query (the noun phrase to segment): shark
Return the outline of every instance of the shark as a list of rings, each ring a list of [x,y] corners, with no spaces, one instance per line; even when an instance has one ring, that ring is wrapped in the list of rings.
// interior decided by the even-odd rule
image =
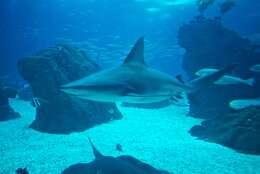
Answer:
[[[175,100],[179,98],[180,94],[184,93],[191,94],[213,83],[219,79],[225,74],[230,72],[234,69],[235,65],[231,65],[205,76],[186,82],[182,80],[181,76],[174,77],[148,66],[144,59],[144,37],[140,37],[136,42],[130,52],[125,59],[123,63],[119,66],[104,70],[101,71],[82,78],[78,80],[62,85],[60,89],[67,94],[79,97],[80,99],[91,100],[101,102],[115,102],[138,103],[153,103],[168,100]]]

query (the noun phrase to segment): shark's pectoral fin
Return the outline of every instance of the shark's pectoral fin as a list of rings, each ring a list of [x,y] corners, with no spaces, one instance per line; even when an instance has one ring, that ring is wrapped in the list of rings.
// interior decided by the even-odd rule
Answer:
[[[184,99],[182,95],[181,97],[181,94],[177,94],[175,95],[170,97],[169,100],[170,103],[176,106],[185,107],[189,105],[185,102],[184,104],[183,99]]]

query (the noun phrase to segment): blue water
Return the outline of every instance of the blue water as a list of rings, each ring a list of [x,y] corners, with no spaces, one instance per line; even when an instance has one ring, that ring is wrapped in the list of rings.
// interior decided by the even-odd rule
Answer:
[[[91,38],[97,39],[98,46],[105,47],[106,43],[120,44],[120,49],[124,49],[127,44],[133,43],[136,38],[143,36],[157,47],[149,51],[155,57],[160,57],[160,62],[159,66],[156,59],[149,62],[160,69],[166,65],[165,71],[171,73],[175,73],[174,69],[180,70],[177,62],[180,62],[180,50],[171,50],[161,55],[163,51],[176,43],[176,34],[180,25],[190,20],[194,15],[198,15],[195,4],[193,0],[186,0],[178,5],[170,6],[165,5],[163,0],[144,1],[126,0],[122,1],[118,0],[101,0],[97,1],[91,0],[79,0],[75,1],[67,0],[41,0],[37,1],[31,0],[26,0],[22,1],[16,0],[5,0],[1,2],[0,12],[1,24],[0,31],[1,43],[0,47],[1,63],[0,74],[8,74],[18,79],[16,68],[16,60],[29,55],[38,50],[52,45],[59,40],[67,40],[75,42],[87,41]],[[241,0],[237,0],[237,5],[232,11],[225,15],[223,21],[229,27],[243,34],[259,31],[260,26],[259,13],[259,0],[253,0],[247,1]],[[217,7],[211,7],[207,12],[210,17],[218,14]],[[114,56],[112,54],[110,58],[117,62],[126,54]],[[101,55],[109,54],[109,52],[103,52],[99,50],[94,50],[95,53]],[[159,8],[159,11],[149,12],[148,8]],[[91,58],[95,59],[97,55],[93,55]],[[171,63],[171,67],[166,66]]]
[[[188,23],[200,14],[197,9],[196,0],[1,0],[0,5],[0,77],[6,77],[5,80],[14,87],[20,88],[27,83],[17,71],[17,60],[33,55],[36,52],[59,43],[69,43],[83,50],[89,58],[97,63],[103,69],[110,68],[121,64],[137,39],[143,36],[145,40],[145,59],[150,66],[174,77],[179,74],[183,74],[185,81],[188,77],[183,67],[182,61],[186,50],[178,44],[178,31],[183,25]],[[134,128],[138,129],[138,122],[132,116],[137,113],[142,116],[147,115],[154,115],[158,118],[161,112],[165,114],[163,118],[170,120],[170,114],[181,124],[187,123],[187,127],[176,124],[173,129],[185,131],[177,135],[176,142],[172,143],[174,138],[170,137],[164,145],[173,149],[180,146],[177,141],[183,142],[189,150],[195,147],[195,159],[183,148],[179,149],[184,155],[170,151],[172,156],[177,155],[175,164],[179,164],[180,168],[167,166],[168,159],[162,149],[157,156],[153,156],[155,152],[146,151],[149,157],[142,159],[147,160],[157,157],[151,164],[171,170],[177,174],[182,173],[203,172],[207,173],[207,168],[203,170],[203,162],[207,162],[209,170],[215,173],[221,172],[233,174],[237,172],[255,174],[254,170],[260,171],[260,165],[253,162],[260,162],[259,156],[240,154],[225,147],[215,145],[205,144],[192,138],[188,133],[189,129],[200,121],[185,117],[188,113],[188,108],[167,108],[155,112],[146,110],[128,109],[120,106],[120,111],[127,114],[126,121],[123,125],[128,126],[127,120],[135,124]],[[62,148],[49,146],[48,141],[55,143],[57,137],[50,137],[44,134],[37,134],[32,131],[21,133],[34,119],[35,109],[27,102],[11,100],[12,105],[15,110],[20,112],[23,120],[3,124],[2,132],[8,134],[8,128],[16,127],[18,130],[3,147],[12,147],[10,141],[16,136],[22,136],[13,141],[26,144],[29,140],[33,141],[34,137],[26,138],[32,135],[35,136],[37,149],[42,145],[48,146],[40,151],[35,150],[33,158],[49,148],[53,148],[58,151],[67,165],[58,163],[58,168],[52,168],[48,171],[59,172],[70,164],[76,161],[79,154],[85,151],[83,146],[78,152],[76,147],[85,142],[81,138],[87,136],[86,132],[79,135],[81,139],[74,148],[72,159],[67,159],[69,153],[62,152],[71,141],[77,141],[77,137],[73,135],[68,139],[64,134],[60,142]],[[222,25],[235,32],[242,37],[246,37],[256,33],[260,34],[260,0],[236,0],[236,6],[222,16],[218,10],[219,4],[225,0],[216,0],[216,2],[205,11],[204,16],[211,18],[221,16]],[[142,131],[150,138],[147,142],[144,137],[140,142],[146,147],[157,149],[162,148],[158,142],[153,146],[151,139],[164,137],[158,132],[161,128],[164,133],[170,132],[169,135],[174,136],[173,132],[166,130],[165,125],[171,128],[172,124],[164,120],[165,127],[152,122],[151,126],[158,126],[155,135],[148,135],[147,131],[153,130],[144,126],[137,137],[142,138]],[[25,167],[30,160],[24,163],[16,158],[13,163],[9,163],[4,166],[5,171],[2,173],[0,165],[0,174],[7,174],[19,167]],[[110,136],[116,135],[117,128],[122,128],[119,121],[115,126],[95,129],[90,133],[93,137],[100,132],[105,133],[107,128],[113,130]],[[19,150],[14,149],[9,153],[6,149],[2,149],[0,141],[0,164],[5,165],[1,160],[1,153],[10,155],[5,160],[14,157]],[[246,91],[246,95],[258,98],[254,95],[260,93],[255,85],[253,92],[248,94],[246,88],[241,89]],[[203,148],[209,151],[209,160],[201,159],[207,155],[200,157],[200,152],[204,152]],[[130,133],[125,130],[123,135],[117,135],[116,140],[123,140]],[[195,164],[195,160],[200,160],[198,167],[192,165],[185,169],[185,165],[189,165],[188,159]],[[127,151],[141,158],[141,154],[138,149]],[[40,171],[35,164],[39,164],[39,162],[28,167],[33,171]],[[218,155],[218,150],[223,154],[228,154],[223,161]],[[243,160],[245,168],[235,169]],[[135,138],[131,138],[125,141],[128,146]],[[141,124],[147,123],[150,119],[139,120]],[[47,172],[49,166],[44,164],[43,171]],[[248,78],[253,73],[248,73],[242,78]],[[47,157],[42,155],[39,159],[45,161]],[[96,139],[103,139],[99,133]],[[16,148],[24,148],[20,143]],[[108,136],[103,142],[109,142]],[[178,115],[183,116],[183,120],[179,119]],[[233,97],[240,93],[235,91]],[[50,159],[57,160],[55,155]],[[203,32],[199,37],[204,37]],[[27,158],[29,153],[24,153]],[[79,158],[84,161],[84,156]],[[165,159],[160,162],[160,157]],[[6,139],[2,135],[1,140]],[[9,165],[14,169],[8,169]],[[136,148],[139,143],[135,142]],[[155,120],[159,123],[161,119]],[[19,164],[13,166],[14,162]],[[113,151],[109,149],[107,153]],[[50,167],[54,167],[50,162]],[[105,146],[102,150],[109,147]],[[86,159],[90,160],[89,155]],[[100,147],[103,144],[99,142]],[[259,74],[257,76],[259,81]]]

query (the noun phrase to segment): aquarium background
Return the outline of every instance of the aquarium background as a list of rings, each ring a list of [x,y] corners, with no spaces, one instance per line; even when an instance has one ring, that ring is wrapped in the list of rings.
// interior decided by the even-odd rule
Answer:
[[[1,20],[1,60],[2,58],[0,73],[10,75],[16,79],[20,79],[17,74],[15,63],[17,59],[27,56],[40,49],[45,48],[58,42],[73,42],[84,48],[89,49],[87,53],[91,59],[98,59],[98,63],[102,66],[109,67],[115,64],[119,64],[126,55],[131,45],[135,39],[141,36],[145,36],[146,40],[149,44],[146,48],[147,60],[155,67],[161,69],[169,73],[174,74],[181,71],[180,65],[180,61],[183,50],[176,44],[176,37],[178,29],[182,24],[191,20],[194,16],[198,14],[194,0],[178,0],[177,5],[167,5],[165,0],[146,0],[142,1],[126,0],[122,1],[118,0],[113,0],[109,1],[105,0],[96,1],[92,0],[79,0],[75,1],[67,0],[41,0],[37,1],[31,0],[26,0],[22,1],[16,0],[5,0],[1,2],[0,12]],[[223,23],[227,26],[244,35],[250,34],[259,31],[260,26],[259,13],[259,2],[256,0],[244,1],[246,0],[237,0],[237,5],[233,10],[223,16]],[[216,5],[210,8],[206,13],[210,16],[219,16],[217,9],[217,2]],[[156,58],[159,57],[160,61]]]
[[[169,174],[164,172],[179,174],[223,173],[230,174],[260,174],[260,89],[260,81],[259,70],[251,71],[249,67],[260,63],[260,0],[235,0],[235,6],[223,15],[219,10],[219,5],[227,0],[217,0],[201,14],[195,0],[1,0],[0,5],[0,79],[5,85],[0,84],[0,174],[29,174],[19,169],[26,168],[30,174],[54,174],[58,173],[67,174],[64,170],[75,164],[92,165],[95,159],[87,137],[91,137],[96,147],[103,154],[115,157],[126,155],[136,158],[156,170],[155,174]],[[181,74],[185,84],[196,76],[193,68],[205,68],[201,65],[208,63],[211,67],[220,69],[231,64],[238,64],[238,69],[232,75],[245,79],[254,78],[254,84],[214,85],[202,90],[197,96],[179,96],[183,100],[177,104],[170,101],[152,104],[106,103],[80,100],[59,93],[59,87],[66,82],[75,80],[89,74],[120,65],[124,60],[136,41],[139,37],[144,37],[145,47],[145,60],[149,66],[175,77]],[[234,110],[229,107],[230,102],[239,99],[250,99],[243,103],[243,109]],[[215,26],[222,42],[216,43],[217,39],[208,41]],[[32,62],[30,66],[30,58],[44,58],[46,56],[49,62]],[[17,90],[18,96],[3,95],[9,87],[12,95],[13,89]],[[38,72],[42,75],[40,80],[30,77]],[[210,51],[203,58],[204,50],[211,50],[216,55],[210,55]],[[138,161],[132,165],[143,170]],[[197,41],[206,41],[202,47]],[[66,62],[73,63],[71,70]],[[89,68],[80,69],[80,64]],[[100,171],[94,173],[110,174]],[[73,171],[68,174],[80,174]],[[123,162],[132,162],[128,159]],[[190,34],[191,38],[185,36]],[[56,66],[51,66],[53,62]]]

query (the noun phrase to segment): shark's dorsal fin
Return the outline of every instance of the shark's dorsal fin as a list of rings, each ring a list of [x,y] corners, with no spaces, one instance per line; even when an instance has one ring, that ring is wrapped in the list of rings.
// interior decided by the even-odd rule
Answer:
[[[100,158],[104,156],[98,151],[89,137],[88,138],[89,142],[91,145],[95,158]]]
[[[140,37],[142,38],[139,38],[128,55],[125,60],[124,63],[125,64],[143,65],[145,65],[144,56],[144,37]]]

